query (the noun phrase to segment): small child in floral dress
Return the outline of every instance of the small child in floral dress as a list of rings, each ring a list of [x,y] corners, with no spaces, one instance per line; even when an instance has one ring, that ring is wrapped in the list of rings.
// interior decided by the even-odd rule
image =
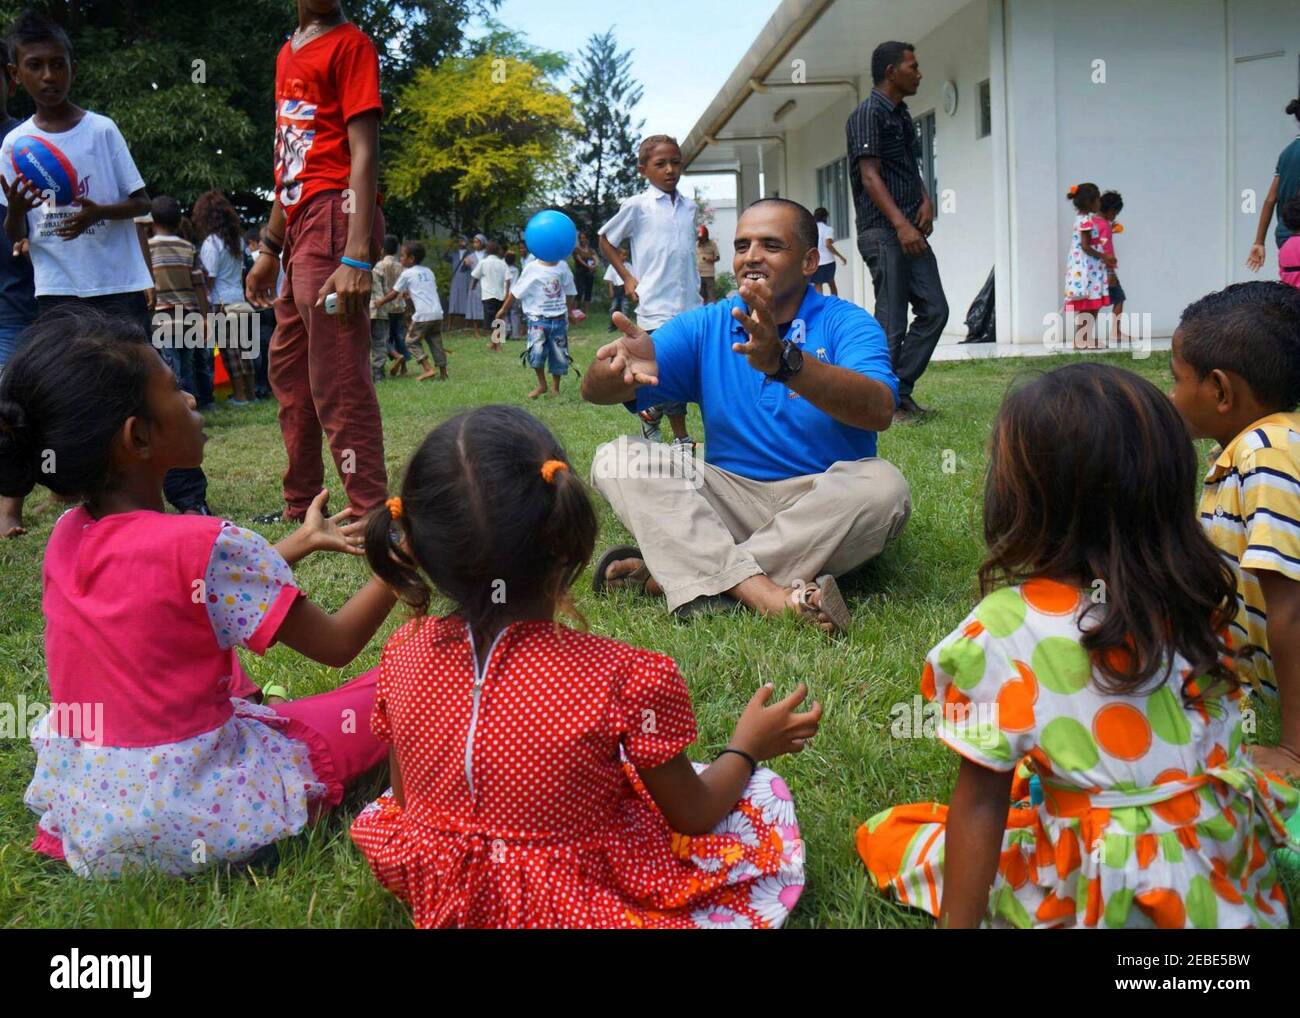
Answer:
[[[938,917],[944,926],[1225,928],[1289,926],[1288,905],[1271,854],[1289,841],[1284,824],[1300,802],[1300,793],[1243,751],[1243,693],[1227,635],[1237,606],[1235,577],[1198,525],[1192,498],[1198,463],[1186,429],[1170,401],[1146,380],[1113,366],[1080,363],[1044,375],[1006,398],[994,427],[983,515],[989,555],[979,573],[985,596],[968,617],[928,655],[921,680],[921,693],[942,708],[937,734],[962,760],[951,803],[897,806],[868,820],[858,831],[858,850],[879,887]]]
[[[1097,311],[1110,303],[1108,270],[1115,265],[1115,258],[1099,248],[1098,243],[1101,192],[1095,183],[1082,183],[1071,188],[1068,195],[1076,210],[1065,276],[1065,312],[1074,314],[1076,322],[1074,345],[1076,349],[1094,349],[1097,333]]]
[[[67,863],[79,876],[117,876],[126,868],[151,867],[172,875],[192,874],[221,861],[239,862],[302,828],[314,814],[340,802],[345,785],[383,761],[386,749],[368,732],[376,675],[370,672],[331,692],[273,706],[252,700],[283,698],[279,686],[259,691],[242,671],[235,647],[263,654],[277,640],[320,662],[341,667],[363,649],[396,600],[374,579],[333,616],[322,612],[297,588],[289,564],[317,550],[360,551],[359,525],[322,516],[325,491],[314,501],[301,528],[274,547],[252,532],[210,516],[165,514],[161,486],[168,469],[199,467],[206,438],[195,404],[138,327],[91,312],[47,316],[0,381],[0,493],[25,495],[38,479],[58,495],[85,500],[60,518],[50,536],[43,567],[46,660],[51,707],[30,733],[38,761],[24,801],[39,818],[33,849]]]
[[[818,729],[821,707],[797,713],[805,687],[774,703],[770,684],[751,698],[728,745],[709,766],[692,763],[683,752],[697,737],[688,689],[671,658],[560,625],[554,615],[571,608],[568,590],[591,556],[597,529],[595,510],[552,435],[535,419],[515,407],[487,406],[461,414],[436,428],[414,453],[391,521],[374,517],[366,528],[366,550],[373,570],[421,614],[393,635],[384,653],[372,724],[375,734],[391,744],[392,790],[360,813],[351,833],[381,883],[411,907],[416,927],[756,928],[781,926],[803,890],[803,849],[789,788],[757,761],[801,749]],[[423,617],[432,593],[424,577],[455,606],[446,617]]]

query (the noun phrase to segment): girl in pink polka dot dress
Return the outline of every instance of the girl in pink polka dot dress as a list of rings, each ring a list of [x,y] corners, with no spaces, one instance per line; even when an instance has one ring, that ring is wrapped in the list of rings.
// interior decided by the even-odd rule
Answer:
[[[321,611],[297,588],[289,565],[316,550],[360,551],[360,527],[322,516],[323,491],[300,529],[273,547],[260,536],[211,516],[165,514],[161,487],[168,469],[200,466],[206,435],[193,402],[137,326],[90,312],[44,321],[0,381],[0,492],[25,495],[37,479],[59,495],[83,500],[59,519],[50,536],[43,565],[46,664],[51,708],[30,733],[38,760],[24,801],[38,817],[34,850],[67,863],[78,875],[114,877],[127,868],[153,868],[172,875],[193,874],[219,861],[239,862],[304,827],[312,815],[339,802],[346,784],[383,761],[386,750],[368,731],[376,673],[366,674],[330,693],[269,707],[239,665],[238,646],[261,655],[277,640],[315,660],[341,668],[364,647],[394,605],[394,594],[374,579],[333,616]]]
[[[373,569],[420,615],[396,633],[384,650],[372,724],[375,735],[391,744],[392,790],[359,814],[351,833],[381,883],[410,906],[417,927],[756,928],[781,926],[804,888],[803,849],[790,792],[783,781],[757,761],[801,749],[817,730],[821,707],[797,713],[805,687],[776,703],[768,685],[750,699],[727,746],[708,766],[692,763],[684,752],[697,737],[688,689],[671,658],[561,625],[554,616],[572,608],[567,591],[592,554],[598,525],[588,495],[546,427],[518,408],[481,407],[448,421],[426,438],[408,468],[392,520],[371,519],[365,548]],[[444,617],[425,617],[432,592],[425,579],[455,607]]]

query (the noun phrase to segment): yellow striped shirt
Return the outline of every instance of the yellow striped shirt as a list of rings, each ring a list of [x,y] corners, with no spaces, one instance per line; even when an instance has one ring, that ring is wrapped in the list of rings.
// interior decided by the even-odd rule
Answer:
[[[1264,649],[1241,663],[1243,674],[1275,687],[1271,658],[1268,654],[1267,615],[1263,593],[1255,573],[1269,569],[1300,583],[1300,413],[1275,413],[1257,421],[1216,453],[1207,477],[1200,507],[1201,522],[1211,540],[1231,563],[1238,577],[1239,615],[1232,627],[1234,647],[1247,642]]]

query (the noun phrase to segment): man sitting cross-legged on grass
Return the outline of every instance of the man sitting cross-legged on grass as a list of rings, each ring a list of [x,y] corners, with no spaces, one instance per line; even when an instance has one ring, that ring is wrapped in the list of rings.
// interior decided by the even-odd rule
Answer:
[[[676,401],[699,403],[706,428],[706,463],[695,463],[686,452],[626,436],[597,448],[591,479],[640,546],[611,549],[595,568],[594,589],[633,586],[666,598],[669,609],[680,619],[735,600],[768,616],[794,610],[828,632],[843,632],[850,619],[834,579],[879,554],[904,526],[911,509],[908,485],[896,467],[876,456],[876,432],[889,427],[897,402],[897,383],[883,330],[868,313],[847,301],[819,295],[808,283],[819,263],[817,226],[807,208],[786,199],[762,199],[746,209],[736,229],[733,269],[740,286],[739,296],[681,314],[650,335],[619,313],[613,318],[624,335],[600,349],[582,383],[583,397],[597,405],[634,401],[638,408]]]

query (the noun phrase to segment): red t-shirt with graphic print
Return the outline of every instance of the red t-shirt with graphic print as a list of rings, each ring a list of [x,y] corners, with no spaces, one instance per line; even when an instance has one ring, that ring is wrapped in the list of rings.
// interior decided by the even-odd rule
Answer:
[[[370,110],[381,110],[378,55],[372,41],[352,23],[345,23],[311,40],[296,52],[288,40],[278,54],[276,68],[275,192],[290,222],[311,196],[323,191],[344,190],[350,182],[351,156],[347,135],[347,121]]]

